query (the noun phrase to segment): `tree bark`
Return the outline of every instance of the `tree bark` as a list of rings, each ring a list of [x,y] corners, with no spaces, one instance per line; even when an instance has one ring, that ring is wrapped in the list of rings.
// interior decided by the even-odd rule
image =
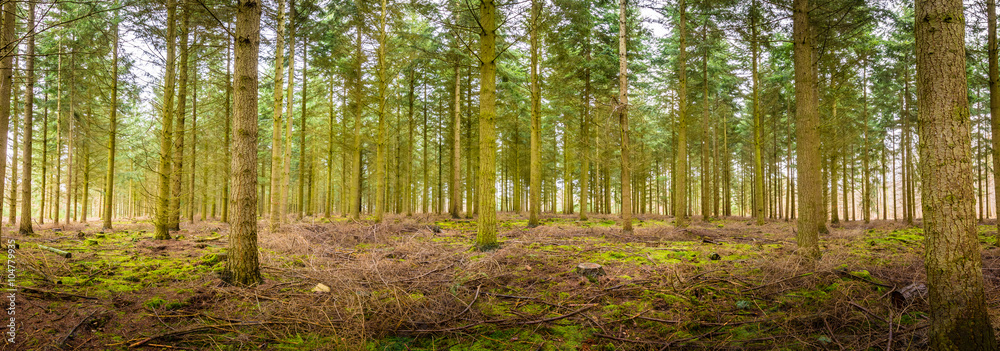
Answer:
[[[451,175],[449,210],[452,218],[456,219],[460,218],[462,206],[462,189],[461,166],[461,80],[460,62],[456,56],[454,71],[455,78],[454,85],[454,106],[452,120],[452,140]]]
[[[188,0],[182,0],[181,8],[182,10],[180,46],[180,58],[178,92],[178,99],[176,119],[176,128],[174,137],[173,163],[171,190],[170,207],[169,230],[179,230],[181,198],[183,190],[184,142],[186,130],[185,125],[189,69],[190,10]]]
[[[679,53],[677,57],[678,91],[678,119],[676,127],[674,164],[673,175],[673,210],[675,218],[675,226],[685,228],[688,224],[687,201],[687,179],[688,171],[687,138],[687,90],[686,67],[686,7],[685,0],[680,0],[678,4],[679,16],[678,24]]]
[[[800,252],[803,256],[813,259],[818,259],[820,255],[818,243],[818,229],[822,220],[819,216],[821,204],[820,144],[818,128],[819,124],[818,101],[816,90],[815,50],[810,21],[810,5],[808,0],[793,0],[793,55],[795,71],[796,121],[796,145],[799,211],[797,225],[796,241]]]
[[[160,141],[160,147],[158,171],[158,193],[156,207],[156,219],[154,223],[154,238],[160,240],[170,239],[169,231],[170,211],[170,177],[172,170],[172,157],[174,107],[173,98],[175,86],[175,39],[176,35],[175,22],[176,0],[167,0],[166,61],[163,95],[162,127]],[[67,207],[67,222],[70,217],[69,213],[71,206]],[[69,118],[71,125],[73,117],[71,112]],[[68,132],[72,136],[72,126]]]
[[[108,149],[107,170],[105,180],[103,223],[102,228],[105,230],[112,230],[112,213],[114,201],[115,164],[116,152],[117,133],[118,85],[118,61],[119,35],[118,22],[116,21],[114,27],[114,37],[112,59],[112,64],[111,109],[109,118],[108,141]],[[43,188],[44,190],[45,169],[43,164]],[[44,196],[42,202],[42,209],[44,213]],[[116,18],[120,14],[116,12]],[[45,158],[43,155],[43,162]]]
[[[6,167],[8,136],[11,112],[11,99],[13,87],[13,58],[17,53],[18,41],[15,35],[17,6],[15,0],[4,0],[0,6],[2,6],[2,28],[0,28],[0,61],[0,194],[4,193]],[[0,201],[0,211],[2,211],[2,201]]]
[[[388,77],[386,57],[387,34],[386,30],[387,10],[386,0],[380,0],[381,6],[378,22],[379,27],[377,40],[378,44],[377,56],[378,102],[377,113],[378,123],[376,155],[376,161],[375,216],[375,222],[381,222],[385,211],[386,195],[386,170],[387,166],[386,155],[386,106],[388,82]]]
[[[759,53],[759,30],[757,26],[757,2],[754,0],[750,16],[751,26],[752,80],[753,100],[753,115],[754,121],[753,125],[754,141],[754,181],[753,185],[754,203],[753,201],[754,217],[758,225],[763,225],[765,221],[764,184],[764,175],[762,159],[763,137],[763,117],[760,110],[759,85],[759,71],[758,67]]]
[[[304,196],[304,190],[307,180],[311,183],[311,174],[306,172],[311,172],[311,161],[306,157],[305,138],[305,134],[307,118],[306,119],[307,87],[308,81],[307,77],[308,61],[308,41],[304,39],[302,45],[303,59],[300,122],[298,159],[299,157],[298,178],[298,204],[296,214],[298,220],[301,220],[306,213],[310,203]]]
[[[631,234],[633,230],[632,226],[630,156],[628,113],[628,91],[627,48],[627,0],[619,0],[619,16],[618,20],[619,28],[619,49],[618,53],[619,63],[619,91],[618,100],[615,107],[618,113],[621,135],[621,207],[622,229],[624,234]],[[684,8],[684,0],[681,0],[680,6],[681,10],[681,33],[684,32],[683,18]],[[681,46],[681,58],[683,57],[684,43],[682,33]],[[679,69],[682,75],[681,81],[684,81],[683,74],[684,68],[681,62]],[[683,58],[679,60],[683,63]],[[683,83],[681,85],[683,90]]]
[[[24,235],[33,235],[33,230],[31,217],[32,211],[31,205],[32,201],[32,144],[34,100],[35,74],[34,70],[35,60],[35,1],[29,1],[28,10],[27,33],[26,76],[25,103],[25,113],[23,126],[24,130],[22,179],[21,186],[21,206],[19,234]]]
[[[962,0],[918,0],[915,5],[915,31],[917,68],[919,155],[922,184],[923,222],[926,243],[925,262],[928,283],[931,323],[928,334],[931,350],[997,350],[997,344],[986,307],[981,258],[974,211],[975,198],[972,180],[970,120],[967,92],[965,48],[965,24]]]
[[[259,52],[261,4],[256,0],[238,0],[235,48],[235,109],[233,117],[234,133],[233,137],[232,182],[233,186],[232,203],[231,233],[229,237],[229,254],[224,273],[225,280],[231,284],[248,287],[259,284],[262,280],[259,267],[259,259],[257,245],[257,144],[258,140],[257,110],[258,77],[257,66]]]
[[[281,180],[280,176],[284,161],[282,147],[283,110],[284,76],[284,69],[283,65],[284,57],[285,15],[285,0],[277,0],[278,4],[277,13],[277,24],[274,66],[273,118],[271,148],[272,146],[270,174],[270,184],[271,194],[269,214],[269,229],[272,231],[276,230],[282,221],[280,208],[281,204],[280,198]]]
[[[531,132],[530,147],[529,212],[528,227],[534,227],[539,225],[540,219],[541,193],[542,179],[540,146],[541,148],[541,122],[540,85],[538,72],[539,60],[539,36],[540,14],[542,5],[540,0],[531,0],[530,47],[530,75]]]
[[[996,0],[987,0],[988,22],[988,31],[987,36],[988,40],[989,82],[991,135],[992,149],[992,160],[994,172],[994,191],[995,203],[998,208],[998,218],[1000,218],[1000,176],[1000,68],[998,68],[998,55],[996,15]],[[1000,244],[1000,234],[997,235],[997,243]],[[2,111],[0,111],[0,123],[2,123]],[[1000,221],[998,221],[998,233],[1000,233]],[[0,95],[0,101],[2,101],[2,95]]]
[[[478,205],[479,218],[477,228],[477,234],[475,246],[479,251],[493,250],[499,246],[496,236],[497,231],[495,183],[496,173],[496,81],[496,8],[495,0],[480,0],[480,51],[479,55],[480,63],[480,105],[479,166],[477,183]]]

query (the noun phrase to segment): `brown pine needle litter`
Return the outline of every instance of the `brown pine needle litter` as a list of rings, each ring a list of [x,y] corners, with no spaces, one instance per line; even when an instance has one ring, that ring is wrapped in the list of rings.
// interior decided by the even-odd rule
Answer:
[[[839,225],[822,239],[823,259],[810,265],[795,254],[793,223],[774,221],[761,226],[746,226],[747,219],[733,218],[709,223],[693,222],[691,229],[677,230],[664,217],[638,216],[634,235],[623,236],[614,217],[598,215],[583,223],[571,216],[549,215],[540,227],[528,229],[522,216],[501,215],[501,248],[487,253],[471,250],[476,222],[429,215],[389,216],[381,224],[312,218],[268,232],[262,221],[259,239],[264,284],[250,289],[222,285],[216,273],[222,267],[228,231],[225,225],[207,221],[183,227],[180,240],[154,241],[145,223],[128,224],[88,245],[97,230],[90,227],[69,227],[56,233],[44,225],[38,237],[19,239],[23,263],[20,313],[31,315],[20,328],[26,349],[61,343],[68,349],[174,348],[190,350],[267,348],[334,350],[461,349],[776,349],[921,349],[926,347],[927,305],[922,298],[896,308],[888,293],[923,279],[921,230],[884,222]],[[987,244],[993,233],[983,225],[984,269],[993,325],[1000,325],[1000,251]],[[600,263],[608,274],[592,280],[573,272],[581,262]],[[36,242],[73,252],[73,258],[65,259],[36,248]],[[330,292],[311,292],[319,283]]]

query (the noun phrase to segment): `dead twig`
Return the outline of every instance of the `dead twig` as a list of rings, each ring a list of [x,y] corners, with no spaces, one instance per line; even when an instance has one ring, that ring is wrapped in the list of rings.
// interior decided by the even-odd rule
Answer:
[[[98,298],[68,293],[38,289],[39,288],[24,287],[22,285],[21,290],[28,292],[32,292],[40,294],[59,295],[69,297],[73,297],[92,300],[98,300]]]
[[[808,272],[791,277],[787,278],[777,281],[760,285],[755,287],[743,290],[744,293],[752,291],[761,289],[765,287],[782,283],[792,280],[815,274],[817,272]]]
[[[847,303],[854,307],[879,320],[885,324],[887,324],[891,325],[890,323],[886,321],[883,317],[877,315],[866,308],[853,302],[849,302]]]
[[[240,323],[233,323],[222,325],[206,325],[187,328],[157,335],[146,338],[134,343],[130,344],[128,348],[133,348],[138,347],[158,339],[184,335],[210,329],[215,329],[229,331],[226,327],[256,326],[272,324],[294,324],[296,323],[276,322],[242,322]]]
[[[57,342],[57,348],[62,348],[68,340],[74,334],[78,328],[94,315],[98,310],[94,310],[85,317],[78,323],[64,336]]]
[[[476,292],[474,298],[466,307],[463,311],[453,316],[448,319],[441,322],[435,323],[438,324],[443,324],[451,321],[463,315],[468,312],[478,299],[480,295],[481,284],[480,286],[477,286]]]
[[[419,279],[434,273],[437,272],[447,269],[455,265],[454,261],[453,263],[452,263],[448,265],[447,266],[432,270],[425,273],[421,275],[414,277],[398,280],[387,282],[390,283],[397,283],[410,281]]]

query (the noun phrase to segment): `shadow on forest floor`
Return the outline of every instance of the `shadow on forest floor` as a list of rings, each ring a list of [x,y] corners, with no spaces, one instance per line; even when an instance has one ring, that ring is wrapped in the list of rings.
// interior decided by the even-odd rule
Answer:
[[[549,216],[540,227],[528,229],[524,217],[501,213],[501,249],[484,253],[471,250],[476,223],[439,216],[390,216],[380,225],[308,218],[270,233],[262,221],[259,241],[265,284],[249,290],[224,286],[217,275],[224,265],[228,225],[209,221],[183,225],[175,240],[154,241],[148,223],[115,223],[116,231],[101,233],[98,225],[40,226],[38,237],[7,236],[20,244],[12,261],[17,266],[16,344],[0,344],[5,350],[169,348],[195,350],[540,350],[695,349],[925,349],[927,310],[926,300],[895,307],[888,297],[891,290],[924,280],[922,231],[893,222],[853,223],[833,227],[821,240],[824,257],[810,269],[794,255],[794,223],[774,221],[758,227],[739,217],[705,223],[694,220],[690,229],[676,230],[668,217],[640,216],[634,235],[623,236],[613,217],[599,215],[584,223],[571,216]],[[1000,326],[1000,251],[993,246],[996,227],[980,226],[989,307],[994,326]],[[606,275],[593,279],[582,278],[573,269],[585,261],[603,265]],[[43,249],[39,245],[69,251],[73,257],[65,258]],[[313,292],[318,283],[329,287],[330,292]]]

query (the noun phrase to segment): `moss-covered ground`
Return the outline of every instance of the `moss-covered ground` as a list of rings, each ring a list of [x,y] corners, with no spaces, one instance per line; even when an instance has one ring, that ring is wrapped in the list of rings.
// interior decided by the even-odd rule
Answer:
[[[206,350],[538,350],[769,349],[911,350],[926,348],[927,302],[921,298],[896,306],[889,297],[892,290],[923,281],[923,231],[893,222],[851,223],[831,227],[831,233],[820,238],[824,257],[818,262],[803,262],[794,252],[794,222],[772,221],[760,227],[740,218],[693,223],[687,230],[673,227],[671,218],[639,216],[634,234],[623,235],[615,218],[599,215],[583,223],[570,216],[548,216],[540,227],[528,228],[522,215],[501,215],[500,249],[486,253],[471,250],[477,224],[472,220],[423,215],[414,217],[390,216],[381,224],[312,218],[268,232],[262,221],[259,241],[264,284],[248,289],[226,286],[218,277],[226,262],[228,226],[215,220],[184,224],[173,240],[153,241],[148,222],[116,222],[114,231],[101,231],[94,224],[42,225],[34,237],[4,233],[19,245],[12,255],[0,254],[16,266],[16,344],[0,344],[9,350],[75,349],[86,350],[169,349]],[[1000,255],[994,226],[980,225],[989,308],[995,326],[1000,326]],[[574,268],[583,261],[601,264],[605,275],[589,278],[578,275]],[[42,249],[41,245],[69,251],[70,259]]]

